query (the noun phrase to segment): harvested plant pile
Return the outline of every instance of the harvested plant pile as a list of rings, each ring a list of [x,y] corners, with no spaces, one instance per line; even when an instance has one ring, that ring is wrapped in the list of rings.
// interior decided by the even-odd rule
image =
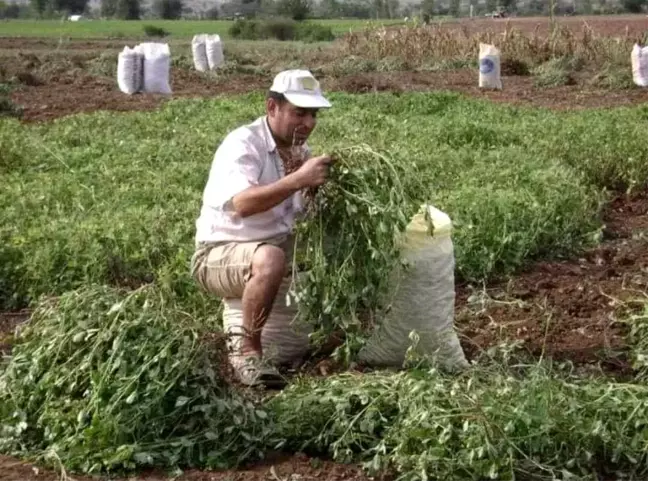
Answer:
[[[648,391],[646,385],[617,383],[605,378],[584,378],[570,374],[568,369],[543,362],[534,365],[507,367],[481,364],[457,377],[448,377],[433,369],[418,368],[399,373],[343,374],[324,379],[306,379],[294,385],[269,402],[269,409],[275,414],[277,424],[292,450],[331,455],[338,461],[362,461],[367,469],[377,474],[386,470],[396,471],[408,480],[444,479],[566,479],[597,480],[597,471],[612,473],[619,470],[641,476],[648,471],[648,443],[646,439],[648,407],[645,401]]]
[[[44,301],[35,312],[27,328],[18,337],[11,360],[0,376],[0,451],[20,455],[32,455],[51,462],[58,460],[68,469],[94,472],[148,465],[164,466],[189,465],[221,467],[259,457],[269,442],[267,415],[228,387],[223,374],[223,342],[208,334],[210,326],[186,314],[151,285],[128,293],[106,287],[90,287],[66,293],[57,300]]]
[[[375,151],[366,145],[339,149],[332,156],[337,159],[331,171],[330,181],[318,190],[309,208],[309,214],[299,228],[297,243],[303,267],[309,273],[298,287],[299,317],[307,322],[315,323],[318,330],[313,340],[323,339],[333,331],[343,331],[349,341],[345,346],[349,349],[357,348],[355,335],[366,334],[367,324],[358,315],[370,316],[380,306],[388,287],[387,282],[393,270],[401,262],[397,239],[418,207],[412,194],[415,175],[415,165],[390,157],[388,153]]]

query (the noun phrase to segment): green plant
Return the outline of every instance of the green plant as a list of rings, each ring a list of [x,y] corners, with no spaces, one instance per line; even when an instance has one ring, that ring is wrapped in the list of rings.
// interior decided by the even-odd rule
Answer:
[[[166,37],[170,35],[170,32],[161,27],[159,27],[152,25],[143,25],[143,29],[145,36],[150,37]]]
[[[42,461],[63,463],[67,469],[92,473],[155,465],[164,467],[193,466],[226,467],[260,457],[272,436],[266,412],[227,386],[224,356],[224,343],[215,324],[194,318],[181,310],[163,291],[151,286],[129,292],[100,286],[90,286],[65,293],[58,299],[45,300],[37,306],[26,329],[17,336],[10,361],[0,375],[0,451],[17,455],[35,454]]]
[[[481,363],[459,376],[445,375],[433,368],[422,366],[399,373],[342,374],[322,379],[302,379],[270,401],[267,408],[276,416],[277,425],[291,450],[330,455],[340,462],[361,461],[370,474],[378,475],[387,471],[397,473],[400,479],[414,480],[437,479],[516,479],[520,477],[598,479],[596,475],[622,470],[640,476],[646,473],[645,417],[648,413],[644,398],[648,391],[645,385],[616,383],[604,378],[584,378],[571,374],[568,366],[553,366],[545,361],[536,364],[507,367],[491,363]]]
[[[11,98],[10,95],[14,88],[13,86],[5,83],[0,83],[0,117],[14,117],[18,118],[22,117],[23,111],[22,107],[19,106],[14,103]],[[0,161],[0,165],[2,164]]]
[[[400,263],[398,238],[419,206],[415,199],[415,169],[413,163],[390,157],[387,153],[375,151],[367,146],[357,146],[336,149],[332,155],[337,159],[329,182],[318,190],[311,202],[308,217],[298,226],[297,246],[303,268],[308,273],[296,296],[302,320],[316,324],[318,331],[313,337],[316,343],[324,341],[332,331],[342,330],[347,337],[346,352],[342,353],[348,361],[358,335],[366,335],[366,327],[358,316],[362,313],[370,313],[381,307],[381,300],[385,295],[390,274]]]
[[[574,74],[578,69],[578,64],[573,59],[564,57],[554,58],[540,65],[534,69],[535,81],[536,86],[543,87],[553,87],[565,85],[570,85],[575,83]]]
[[[287,19],[277,18],[278,19],[258,20],[236,20],[230,28],[229,33],[233,38],[252,40],[274,39],[282,41],[294,40],[308,42],[314,42],[329,41],[334,39],[333,33],[330,27],[315,23],[305,22],[297,22],[291,19]]]

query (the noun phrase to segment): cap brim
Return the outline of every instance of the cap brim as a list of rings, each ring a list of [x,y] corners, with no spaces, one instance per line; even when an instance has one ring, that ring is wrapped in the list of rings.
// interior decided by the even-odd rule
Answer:
[[[298,107],[305,108],[330,108],[331,106],[330,102],[326,98],[321,95],[317,94],[310,94],[288,93],[283,94],[289,102],[294,105]]]

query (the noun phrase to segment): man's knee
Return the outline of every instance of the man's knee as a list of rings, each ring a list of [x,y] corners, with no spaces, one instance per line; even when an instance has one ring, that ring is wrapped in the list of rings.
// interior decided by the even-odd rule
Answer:
[[[264,244],[255,251],[252,261],[252,278],[257,277],[281,281],[286,271],[286,256],[283,250],[279,247],[272,245]]]

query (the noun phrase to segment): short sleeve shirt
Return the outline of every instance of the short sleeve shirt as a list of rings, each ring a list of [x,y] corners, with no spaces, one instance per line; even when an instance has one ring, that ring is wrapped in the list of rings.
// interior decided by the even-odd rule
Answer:
[[[244,242],[261,241],[290,233],[294,226],[295,220],[303,208],[303,198],[300,191],[269,210],[243,218],[234,212],[231,201],[235,195],[250,187],[270,184],[277,181],[285,175],[282,161],[278,152],[267,122],[268,117],[264,116],[249,124],[238,128],[227,135],[215,153],[203,195],[200,214],[196,222],[196,243],[207,242]],[[305,143],[302,147],[304,158],[309,156],[309,148]]]

